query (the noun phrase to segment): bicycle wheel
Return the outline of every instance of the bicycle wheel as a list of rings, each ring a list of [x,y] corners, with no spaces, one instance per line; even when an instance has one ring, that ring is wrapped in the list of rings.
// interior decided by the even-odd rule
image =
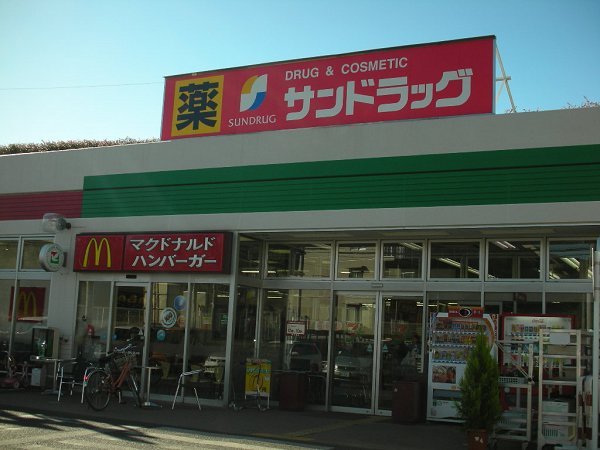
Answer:
[[[85,398],[89,406],[96,411],[100,411],[106,408],[110,400],[111,390],[111,385],[112,381],[111,376],[102,370],[94,370],[88,375],[87,384],[85,388]]]

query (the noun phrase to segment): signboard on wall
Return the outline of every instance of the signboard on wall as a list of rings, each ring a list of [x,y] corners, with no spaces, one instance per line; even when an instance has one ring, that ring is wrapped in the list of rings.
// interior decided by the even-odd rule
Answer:
[[[16,300],[16,321],[23,322],[41,322],[46,318],[45,305],[46,288],[42,287],[19,287],[18,294]],[[11,321],[13,313],[13,303],[15,288],[11,286],[10,298],[8,312],[8,320]]]
[[[484,311],[483,307],[477,307],[473,306],[463,307],[456,305],[448,305],[448,317],[461,317],[466,318],[470,317],[479,318],[483,317]]]
[[[167,77],[165,83],[161,140],[313,127],[436,117],[493,113],[495,79],[495,36],[476,38],[362,52]]]
[[[73,271],[159,272],[193,272],[230,273],[231,238],[229,233],[197,232],[199,233],[173,233],[131,234],[77,235],[76,240]]]
[[[302,337],[306,335],[306,325],[307,325],[305,321],[286,321],[286,336]]]

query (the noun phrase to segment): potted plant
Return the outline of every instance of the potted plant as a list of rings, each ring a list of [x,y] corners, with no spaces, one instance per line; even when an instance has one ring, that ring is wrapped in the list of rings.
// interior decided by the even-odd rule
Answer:
[[[489,436],[493,430],[494,426],[500,418],[502,412],[499,394],[499,387],[498,383],[499,373],[498,365],[491,353],[491,349],[485,334],[481,332],[476,339],[475,345],[469,353],[463,378],[459,382],[462,396],[456,405],[460,417],[464,420],[464,424],[467,431],[469,449],[483,449],[487,448]]]

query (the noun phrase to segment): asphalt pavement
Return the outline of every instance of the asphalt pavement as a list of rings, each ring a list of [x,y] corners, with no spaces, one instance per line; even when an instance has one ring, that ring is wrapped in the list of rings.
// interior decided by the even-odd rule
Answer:
[[[80,402],[80,396],[76,393],[72,396],[63,396],[59,402],[56,395],[43,395],[38,389],[0,389],[0,409],[22,411],[82,419],[86,418],[110,423],[127,424],[151,427],[168,427],[239,436],[257,437],[300,444],[309,447],[331,447],[337,449],[409,450],[426,449],[463,450],[467,448],[465,433],[461,425],[435,422],[395,423],[391,417],[305,410],[301,411],[286,411],[274,406],[264,411],[250,407],[239,410],[228,408],[202,406],[200,411],[195,403],[177,403],[173,411],[170,402],[156,402],[160,407],[137,408],[132,401],[122,405],[113,400],[104,411],[96,412]],[[498,449],[513,449],[514,445],[503,445],[500,441]]]

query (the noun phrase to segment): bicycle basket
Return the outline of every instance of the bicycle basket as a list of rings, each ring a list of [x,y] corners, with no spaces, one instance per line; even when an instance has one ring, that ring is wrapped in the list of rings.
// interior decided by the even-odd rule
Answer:
[[[137,365],[137,356],[135,352],[125,352],[121,353],[115,354],[113,358],[114,366],[119,372],[128,361],[131,367]]]

